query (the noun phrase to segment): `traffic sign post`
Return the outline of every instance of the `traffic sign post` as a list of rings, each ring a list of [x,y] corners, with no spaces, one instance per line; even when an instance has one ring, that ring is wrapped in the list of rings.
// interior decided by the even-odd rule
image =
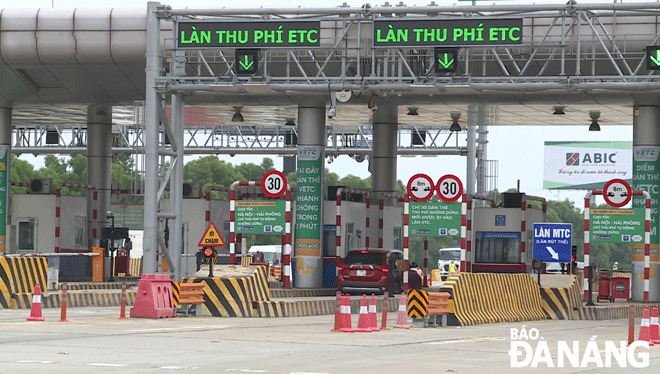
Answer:
[[[264,174],[261,180],[261,186],[263,193],[267,196],[271,198],[277,198],[283,195],[287,188],[287,180],[283,173],[279,171],[275,170],[271,170]]]
[[[443,74],[451,72],[456,72],[458,64],[458,48],[446,48],[436,47],[434,50],[435,74]]]
[[[461,181],[456,175],[448,174],[441,177],[437,182],[436,187],[438,195],[443,201],[448,202],[456,202],[463,192],[463,186]]]
[[[603,196],[606,202],[611,206],[617,208],[623,207],[631,201],[632,197],[632,190],[629,184],[625,181],[621,179],[612,179],[606,183],[603,189]]]
[[[407,186],[407,190],[408,194],[414,201],[419,202],[424,202],[429,200],[433,196],[434,190],[434,184],[432,180],[428,175],[424,174],[414,174],[409,180]]]
[[[568,223],[533,223],[534,240],[533,247],[533,259],[539,259],[545,262],[562,262],[566,263],[571,261],[571,248],[572,224]]]
[[[259,68],[258,59],[259,61],[259,49],[235,49],[235,67],[237,75],[252,75],[257,73]]]

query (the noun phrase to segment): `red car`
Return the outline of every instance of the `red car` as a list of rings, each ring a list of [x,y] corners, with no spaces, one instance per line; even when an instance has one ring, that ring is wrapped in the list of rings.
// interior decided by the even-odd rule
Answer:
[[[403,252],[398,250],[376,249],[358,249],[349,251],[338,268],[337,287],[339,291],[346,293],[382,293],[387,290],[389,294],[401,293],[403,289],[403,272],[399,269],[403,269]]]

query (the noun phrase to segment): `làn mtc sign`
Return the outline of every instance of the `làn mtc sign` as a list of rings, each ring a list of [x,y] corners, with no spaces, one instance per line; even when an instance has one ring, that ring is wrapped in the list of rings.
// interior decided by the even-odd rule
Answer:
[[[236,22],[180,21],[177,25],[177,48],[285,48],[316,47],[320,46],[320,21],[270,21]]]
[[[383,47],[450,46],[510,45],[522,44],[522,38],[523,20],[518,18],[512,19],[488,19],[472,18],[468,19],[434,20],[374,20],[374,28],[373,43],[375,47]]]

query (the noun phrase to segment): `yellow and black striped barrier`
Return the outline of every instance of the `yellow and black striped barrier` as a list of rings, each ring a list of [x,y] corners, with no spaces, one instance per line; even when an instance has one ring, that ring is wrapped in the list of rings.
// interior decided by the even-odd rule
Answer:
[[[408,294],[407,301],[407,316],[411,318],[422,318],[427,315],[428,305],[429,301],[427,292],[423,290],[410,289]]]
[[[267,275],[263,266],[256,266],[248,268],[253,272],[248,276],[237,276],[213,278],[184,278],[182,282],[193,283],[206,282],[204,289],[204,312],[213,316],[228,317],[248,317],[252,316],[253,306],[253,302],[261,302],[270,300],[269,290],[267,282]],[[233,265],[223,265],[226,266],[235,266]]]
[[[47,291],[47,276],[48,270],[47,263],[47,259],[42,257],[0,257],[0,307],[7,309],[14,309],[25,300],[31,301],[33,292],[36,284],[39,284],[42,292]]]
[[[449,308],[455,318],[448,318],[449,325],[456,323],[463,326],[499,322],[513,322],[548,319],[541,306],[541,298],[538,285],[529,274],[462,273],[451,277],[441,287],[441,292],[449,292],[452,298]]]
[[[579,283],[577,276],[573,276],[573,280],[570,287],[541,287],[540,292],[542,300],[542,307],[549,319],[558,320],[567,320],[574,319],[574,315],[573,311],[577,308],[582,307],[582,291],[580,290]]]

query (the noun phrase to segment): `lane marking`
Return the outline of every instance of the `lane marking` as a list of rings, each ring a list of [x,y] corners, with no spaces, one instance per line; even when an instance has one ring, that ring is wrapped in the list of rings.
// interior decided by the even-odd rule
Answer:
[[[46,364],[55,363],[55,361],[49,361],[31,360],[23,360],[21,361],[17,361],[17,363],[35,363]]]
[[[195,367],[179,366],[163,366],[159,368],[161,369],[165,369],[182,370],[194,370],[199,369],[199,367]]]
[[[465,343],[483,341],[503,341],[506,339],[503,337],[483,337],[479,338],[475,338],[463,339],[451,340],[425,343],[425,344],[436,345],[441,345],[459,343]]]
[[[222,329],[233,326],[231,325],[213,325],[211,326],[184,326],[176,327],[160,328],[144,329],[140,329],[126,330],[126,332],[148,332],[169,331],[178,331],[191,330],[195,330],[206,329],[204,330],[213,329]]]
[[[100,363],[88,363],[90,364],[86,364],[86,366],[90,366],[107,367],[123,367],[127,365],[119,364]]]

